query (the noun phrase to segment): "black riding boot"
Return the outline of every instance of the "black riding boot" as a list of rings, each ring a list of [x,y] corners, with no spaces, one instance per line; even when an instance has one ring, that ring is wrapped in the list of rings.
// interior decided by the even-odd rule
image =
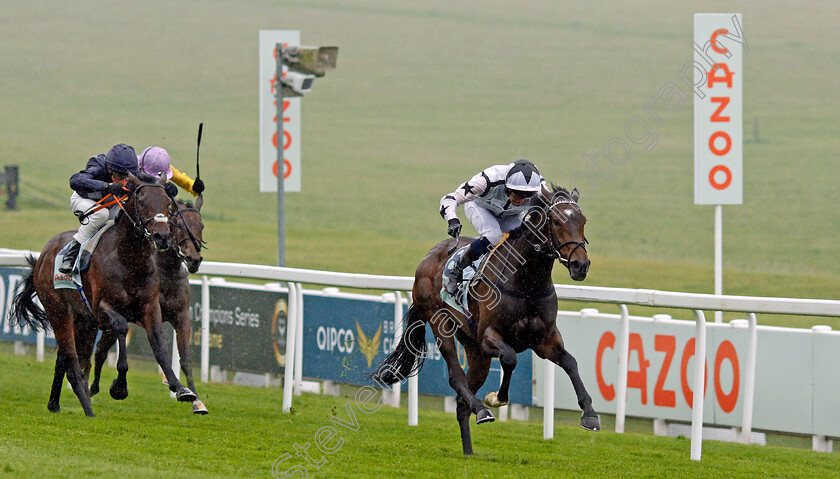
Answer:
[[[80,250],[80,243],[74,239],[59,268],[59,272],[66,274],[72,274],[74,266]]]
[[[463,270],[472,263],[480,255],[474,255],[472,245],[468,245],[450,272],[445,287],[447,292],[454,295],[458,285],[459,285],[463,277]]]

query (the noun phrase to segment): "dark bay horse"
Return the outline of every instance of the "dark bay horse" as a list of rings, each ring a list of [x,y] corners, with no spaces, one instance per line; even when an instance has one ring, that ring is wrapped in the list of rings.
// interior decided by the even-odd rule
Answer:
[[[96,332],[90,325],[103,330],[114,329],[119,341],[118,376],[111,385],[110,394],[116,399],[124,399],[128,394],[126,375],[128,368],[125,350],[128,321],[138,322],[145,328],[157,361],[169,380],[170,388],[181,401],[193,401],[196,395],[180,383],[172,371],[161,324],[161,313],[159,301],[159,277],[153,261],[154,251],[169,248],[170,234],[168,215],[172,203],[162,186],[164,182],[146,183],[129,174],[129,193],[124,206],[124,214],[119,216],[116,225],[104,232],[86,270],[81,273],[83,288],[89,305],[84,304],[78,291],[53,288],[54,258],[75,232],[69,231],[57,235],[48,242],[37,261],[30,256],[28,260],[33,269],[22,280],[21,289],[14,298],[12,317],[36,330],[50,326],[55,334],[57,346],[56,365],[48,409],[53,412],[60,412],[59,400],[65,373],[87,416],[93,416],[87,382],[79,358],[90,358],[92,350],[82,351],[77,350],[77,334],[80,343],[93,347],[93,339],[85,336]],[[42,311],[33,300],[36,294],[43,307]]]
[[[176,202],[178,209],[170,214],[170,226],[174,247],[156,254],[155,261],[160,277],[160,300],[162,320],[170,323],[175,328],[181,368],[187,379],[187,387],[197,394],[191,367],[190,341],[192,333],[192,323],[189,313],[189,274],[196,273],[202,261],[201,251],[204,243],[202,236],[204,226],[200,213],[204,200],[200,195],[194,206],[190,203]],[[90,385],[91,397],[99,392],[99,383],[103,365],[107,359],[108,352],[117,340],[117,336],[113,330],[104,331],[96,347],[94,370],[94,378]],[[208,411],[201,400],[197,398],[193,402],[193,413],[207,415]]]
[[[472,454],[469,419],[475,413],[477,424],[496,420],[491,412],[475,395],[487,378],[492,358],[499,358],[504,373],[498,393],[489,393],[484,401],[491,407],[508,404],[510,379],[517,362],[516,353],[529,349],[563,368],[571,380],[582,412],[581,427],[595,431],[600,430],[600,422],[578,372],[576,360],[565,348],[563,340],[555,324],[558,305],[551,274],[555,258],[566,266],[572,279],[580,281],[586,277],[590,263],[585,246],[584,227],[586,219],[578,203],[579,193],[555,187],[550,191],[543,189],[520,227],[511,232],[508,238],[497,247],[481,273],[474,278],[468,301],[471,320],[441,300],[442,271],[451,254],[453,239],[444,240],[433,247],[417,268],[413,290],[414,305],[408,310],[406,329],[399,344],[371,377],[382,385],[390,385],[418,372],[425,356],[425,323],[430,326],[436,338],[440,352],[447,364],[450,384],[457,394],[457,419],[459,423],[464,455]],[[461,367],[456,352],[455,338],[464,346],[468,362],[467,374]],[[468,244],[473,239],[460,239],[458,247]]]

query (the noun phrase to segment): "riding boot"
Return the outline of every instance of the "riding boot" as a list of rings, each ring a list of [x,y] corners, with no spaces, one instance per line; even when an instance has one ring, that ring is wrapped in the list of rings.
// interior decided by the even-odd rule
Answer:
[[[61,264],[59,268],[59,272],[66,274],[72,274],[76,260],[78,256],[80,249],[80,243],[74,239]]]
[[[476,259],[473,254],[473,250],[472,245],[468,245],[453,267],[449,274],[445,287],[446,290],[449,294],[454,295],[463,277],[463,271],[468,266]]]

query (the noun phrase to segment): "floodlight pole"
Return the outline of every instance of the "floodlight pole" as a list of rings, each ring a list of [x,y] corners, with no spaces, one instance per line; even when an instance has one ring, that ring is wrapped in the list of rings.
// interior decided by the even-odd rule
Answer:
[[[278,251],[278,266],[285,266],[285,225],[284,202],[284,144],[283,117],[283,99],[281,79],[283,72],[283,63],[282,44],[278,43],[275,50],[277,62],[275,86],[276,96],[277,152],[277,197],[278,231],[278,241],[277,245]]]

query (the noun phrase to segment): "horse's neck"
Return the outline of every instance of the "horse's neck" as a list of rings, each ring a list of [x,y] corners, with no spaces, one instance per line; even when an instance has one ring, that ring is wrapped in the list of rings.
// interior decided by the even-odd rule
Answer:
[[[521,292],[543,291],[547,283],[551,283],[551,274],[553,266],[553,260],[537,252],[522,234],[506,246],[499,247],[494,255],[500,279],[511,285],[516,286]]]
[[[165,277],[173,277],[180,276],[183,270],[182,265],[183,265],[181,257],[177,253],[177,248],[171,247],[166,251],[160,252],[156,255],[155,260],[157,266],[161,273],[162,280]]]
[[[133,269],[146,270],[151,264],[151,256],[153,252],[152,246],[146,239],[141,232],[136,229],[129,218],[125,217],[121,218],[115,233],[115,250],[117,256],[125,267],[129,269]]]

